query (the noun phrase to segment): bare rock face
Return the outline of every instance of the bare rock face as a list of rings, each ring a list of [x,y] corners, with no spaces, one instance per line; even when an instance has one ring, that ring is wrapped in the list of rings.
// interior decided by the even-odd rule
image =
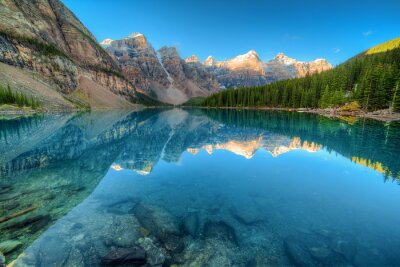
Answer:
[[[193,56],[186,61],[182,59],[174,47],[162,47],[159,51],[155,51],[144,35],[139,33],[134,33],[123,39],[112,41],[108,38],[101,43],[108,52],[118,63],[127,79],[134,84],[137,89],[158,100],[173,104],[180,104],[186,101],[190,98],[200,96],[208,96],[209,94],[218,90],[219,85],[215,77],[206,70],[197,57]]]
[[[125,76],[131,82],[135,85],[135,87],[149,95],[157,98],[157,94],[156,91],[160,88],[168,88],[170,84],[167,74],[160,63],[156,52],[143,34],[137,33],[133,33],[126,38],[119,40],[111,41],[104,40],[102,44],[108,52],[119,64],[122,69]]]
[[[303,77],[308,74],[318,73],[332,68],[332,65],[328,63],[325,59],[320,59],[310,62],[301,62],[286,56],[282,53],[280,53],[273,59],[267,62],[262,62],[256,51],[252,50],[247,53],[226,61],[215,61],[213,57],[209,56],[202,64],[207,67],[208,71],[216,76],[221,88],[231,88],[256,86],[265,84],[280,80]]]
[[[270,82],[280,80],[294,78],[303,77],[309,74],[319,73],[327,70],[332,69],[332,65],[324,59],[318,59],[314,61],[308,62],[302,62],[288,57],[282,53],[279,53],[275,58],[265,63],[265,69]]]
[[[199,58],[195,55],[193,55],[191,56],[185,60],[187,64],[188,63],[200,63],[200,62]]]
[[[256,51],[252,50],[247,53],[226,61],[219,62],[215,62],[213,58],[209,56],[204,63],[208,67],[209,71],[215,75],[220,84],[221,88],[231,88],[251,86],[259,85],[267,83],[265,70],[263,64]]]
[[[132,85],[124,78],[118,65],[98,43],[95,38],[66,6],[58,0],[40,0],[36,1],[24,0],[15,1],[9,0],[0,1],[0,62],[34,71],[51,81],[55,86],[57,90],[64,94],[70,94],[79,88],[79,77],[84,76],[117,94],[129,95],[130,100],[134,98],[136,93]]]

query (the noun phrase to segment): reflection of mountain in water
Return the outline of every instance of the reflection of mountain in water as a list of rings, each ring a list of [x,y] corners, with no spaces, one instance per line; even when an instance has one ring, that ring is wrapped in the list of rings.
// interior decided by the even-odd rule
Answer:
[[[235,127],[245,129],[265,129],[265,131],[290,138],[298,138],[301,140],[307,140],[308,145],[315,146],[322,145],[329,151],[334,151],[348,158],[354,162],[368,167],[384,173],[386,177],[400,178],[400,163],[394,155],[398,154],[400,145],[400,122],[384,123],[371,120],[359,120],[357,121],[351,120],[351,125],[348,119],[340,120],[335,120],[311,114],[287,112],[270,112],[246,110],[233,110],[225,109],[223,110],[203,110],[204,114],[218,122],[231,127]]]
[[[221,149],[249,158],[253,157],[257,150],[262,149],[267,151],[275,157],[295,149],[301,149],[311,152],[317,151],[323,147],[341,154],[355,162],[375,169],[384,174],[399,177],[399,161],[391,156],[400,147],[399,134],[400,128],[398,124],[386,125],[369,121],[356,123],[352,125],[307,114],[252,111],[216,110],[175,110],[148,110],[127,114],[123,112],[107,112],[80,114],[73,116],[69,114],[46,116],[7,121],[1,121],[0,128],[1,155],[0,160],[0,217],[3,219],[29,209],[27,213],[0,223],[1,236],[0,242],[7,240],[20,240],[23,245],[7,254],[9,260],[16,256],[53,222],[65,214],[89,195],[111,166],[114,170],[131,169],[141,174],[149,174],[158,161],[177,162],[183,152],[198,153],[200,149],[204,149],[209,153]]]
[[[1,149],[6,148],[0,162],[0,212],[1,222],[0,227],[2,235],[0,241],[17,240],[24,244],[9,253],[7,258],[11,259],[20,252],[22,248],[31,242],[50,224],[65,214],[89,195],[97,185],[121,150],[125,136],[132,132],[145,114],[134,113],[130,115],[118,112],[83,114],[74,117],[70,115],[62,115],[27,118],[17,121],[1,121]],[[13,217],[22,211],[30,211],[25,214],[5,221],[9,216]]]
[[[300,138],[296,137],[292,139],[280,136],[270,136],[266,140],[262,135],[253,140],[244,141],[236,140],[231,140],[225,143],[218,143],[214,145],[210,144],[205,145],[202,147],[207,153],[212,154],[214,150],[226,150],[249,159],[253,157],[256,152],[260,149],[263,149],[267,151],[274,157],[276,157],[282,154],[289,152],[293,150],[300,149],[310,152],[316,152],[322,148],[322,146],[312,142],[310,143],[307,141],[302,142]],[[200,148],[188,148],[187,151],[195,156],[200,150]]]

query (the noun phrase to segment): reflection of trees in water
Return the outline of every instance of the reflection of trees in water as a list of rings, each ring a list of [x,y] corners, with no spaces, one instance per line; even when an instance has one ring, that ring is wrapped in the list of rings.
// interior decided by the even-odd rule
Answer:
[[[24,132],[28,131],[39,124],[44,118],[43,116],[39,115],[36,116],[28,117],[24,117],[8,119],[4,119],[0,120],[0,140],[3,142],[7,143],[8,137],[11,136],[15,135],[20,136],[22,131],[23,132]]]
[[[202,109],[203,113],[213,119],[221,123],[234,127],[264,129],[268,131],[292,137],[298,137],[302,140],[321,144],[330,151],[334,151],[350,159],[356,157],[364,160],[352,160],[359,163],[366,162],[366,166],[381,168],[386,177],[390,176],[400,178],[400,161],[393,155],[398,155],[400,144],[400,123],[396,122],[388,123],[383,123],[371,120],[364,120],[352,121],[352,125],[337,119],[331,119],[312,114],[292,112],[269,112],[253,110],[239,110],[225,109],[221,110],[211,109]]]
[[[0,217],[8,216],[35,205],[36,209],[29,213],[4,223],[0,226],[2,234],[0,242],[9,239],[24,239],[24,245],[10,256],[15,256],[53,222],[65,214],[89,195],[112,165],[117,169],[131,169],[143,174],[149,173],[157,162],[162,159],[168,162],[177,162],[184,151],[189,151],[195,154],[201,147],[211,153],[213,149],[226,149],[249,158],[261,147],[276,155],[295,149],[318,150],[321,144],[330,151],[335,151],[347,157],[358,164],[367,166],[385,174],[400,177],[400,163],[396,157],[400,146],[400,123],[387,124],[366,120],[345,122],[305,113],[273,112],[242,110],[165,110],[149,109],[141,112],[125,113],[86,113],[77,115],[41,116],[0,122],[0,141],[4,150],[0,163],[0,183],[3,200],[0,210]],[[18,151],[12,151],[12,143]]]

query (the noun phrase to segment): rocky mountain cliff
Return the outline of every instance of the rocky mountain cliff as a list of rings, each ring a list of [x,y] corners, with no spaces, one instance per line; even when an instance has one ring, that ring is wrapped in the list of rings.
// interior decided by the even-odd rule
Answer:
[[[133,33],[126,38],[119,40],[107,39],[100,43],[118,63],[122,70],[124,75],[134,84],[137,89],[152,97],[167,103],[178,104],[185,102],[191,97],[206,96],[218,90],[219,86],[214,76],[206,71],[201,65],[194,62],[184,62],[174,47],[163,47],[157,52],[152,46],[144,35],[139,33]]]
[[[37,87],[33,88],[20,86],[19,81],[36,75],[41,82],[53,88],[63,96],[64,100],[59,103],[59,108],[74,107],[72,103],[81,105],[99,107],[126,107],[132,105],[126,99],[134,102],[138,102],[138,96],[132,84],[122,75],[121,70],[117,64],[97,42],[95,38],[66,6],[58,0],[40,0],[36,1],[24,0],[5,0],[0,2],[0,62],[16,67],[18,67],[9,71],[8,80],[5,75],[1,81],[9,83],[15,80],[16,75],[22,75],[12,87],[17,90],[21,90],[38,98],[43,102],[50,102],[54,100]],[[21,68],[28,72],[20,72]]]
[[[164,47],[156,51],[143,34],[135,33],[121,40],[106,39],[100,45],[90,32],[68,8],[59,0],[39,0],[35,1],[23,0],[2,0],[0,6],[0,85],[10,84],[12,88],[38,100],[48,110],[64,110],[78,107],[107,108],[121,108],[132,107],[132,103],[157,100],[174,104],[180,104],[194,97],[205,97],[223,88],[260,85],[282,79],[304,76],[308,73],[320,72],[332,67],[325,59],[306,63],[292,60],[283,55],[279,55],[269,62],[262,62],[255,50],[226,61],[216,61],[211,57],[202,62],[194,55],[183,61],[175,47]]]
[[[216,76],[220,84],[221,88],[234,88],[238,87],[259,85],[264,84],[268,82],[266,74],[263,63],[259,57],[256,51],[252,50],[247,53],[226,61],[215,61],[213,57],[209,56],[203,64],[207,67],[208,71]]]
[[[256,51],[252,50],[247,53],[225,61],[215,61],[213,57],[209,56],[202,64],[207,67],[208,71],[216,76],[222,88],[230,88],[256,86],[265,84],[280,80],[301,77],[303,77],[308,74],[318,73],[332,68],[332,65],[324,59],[320,59],[310,62],[302,62],[288,57],[282,53],[280,53],[272,60],[265,62],[262,61]]]
[[[320,59],[310,62],[301,62],[290,58],[280,53],[273,59],[267,62],[262,61],[256,51],[252,50],[247,53],[226,61],[215,61],[211,55],[202,63],[195,54],[183,61],[175,47],[163,47],[156,51],[144,35],[139,33],[134,33],[123,39],[119,40],[106,39],[100,43],[118,63],[124,74],[138,89],[149,96],[167,103],[180,104],[191,98],[207,96],[221,89],[262,85],[280,80],[304,76],[309,73],[316,73],[333,68],[325,59]]]
[[[317,59],[313,61],[309,62],[301,62],[287,56],[282,53],[278,53],[278,55],[273,59],[265,63],[266,74],[270,79],[270,81],[274,81],[286,79],[296,78],[303,77],[309,74],[319,73],[326,70],[332,69],[332,65],[328,61],[324,59]]]

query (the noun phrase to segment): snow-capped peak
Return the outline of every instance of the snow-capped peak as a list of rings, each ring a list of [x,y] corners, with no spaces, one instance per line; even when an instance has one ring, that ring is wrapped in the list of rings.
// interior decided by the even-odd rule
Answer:
[[[107,46],[111,45],[111,43],[115,40],[113,40],[109,38],[108,38],[104,40],[100,43],[102,46]]]
[[[136,38],[142,36],[143,36],[143,34],[138,32],[134,32],[134,33],[128,35],[128,38]]]
[[[251,56],[257,56],[258,58],[258,54],[255,50],[251,50],[247,52],[246,55]]]
[[[208,66],[212,66],[214,63],[215,62],[213,56],[209,55],[211,56],[208,56],[204,62],[205,65]]]
[[[245,54],[241,55],[238,56],[232,59],[232,61],[237,62],[241,62],[246,61],[251,59],[255,59],[259,60],[259,57],[256,51],[252,50],[251,50]]]
[[[274,59],[283,63],[286,65],[292,65],[299,61],[296,61],[296,60],[285,55],[285,54],[281,52],[277,54]]]
[[[193,55],[189,57],[186,59],[186,62],[191,63],[196,63],[200,62],[199,58],[195,55]]]

